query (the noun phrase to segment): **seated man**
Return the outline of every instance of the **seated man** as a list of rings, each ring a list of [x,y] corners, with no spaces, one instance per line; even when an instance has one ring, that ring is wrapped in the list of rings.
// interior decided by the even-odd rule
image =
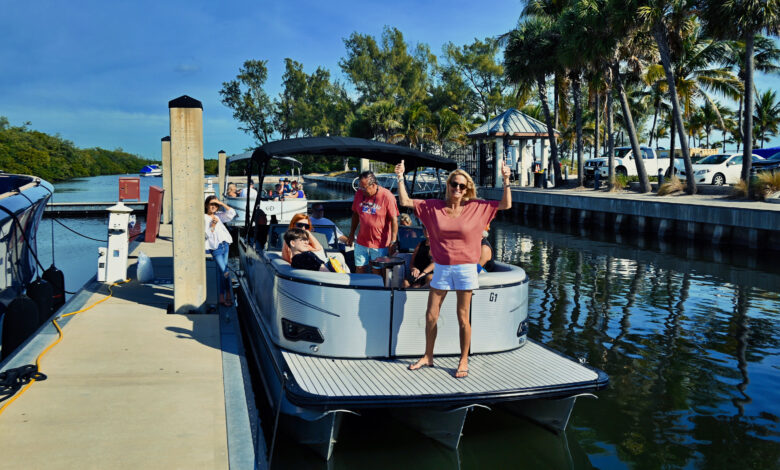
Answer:
[[[284,200],[284,196],[283,189],[281,184],[276,184],[273,189],[269,194],[275,202],[276,201]]]
[[[248,188],[246,187],[241,189],[238,196],[241,197],[248,197],[248,196],[254,199],[257,197],[257,192],[254,188],[254,184],[252,179],[250,179]]]
[[[317,226],[332,226],[335,230],[329,234],[328,244],[333,245],[337,240],[342,243],[346,243],[347,238],[333,221],[325,217],[324,212],[324,206],[322,203],[318,203],[312,206],[312,214],[309,219],[312,225]]]

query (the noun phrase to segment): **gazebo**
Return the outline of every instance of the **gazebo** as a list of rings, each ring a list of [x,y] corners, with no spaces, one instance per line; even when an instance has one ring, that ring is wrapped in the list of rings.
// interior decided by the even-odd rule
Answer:
[[[548,132],[546,124],[523,113],[514,108],[510,108],[467,134],[472,140],[472,152],[478,165],[473,172],[478,176],[479,184],[485,186],[502,187],[497,158],[506,158],[506,162],[517,173],[517,182],[522,186],[532,185],[533,179],[529,176],[536,162],[539,169],[548,168],[549,144]],[[537,155],[535,143],[538,138],[540,142],[540,150]],[[556,137],[560,136],[560,131],[554,130]]]

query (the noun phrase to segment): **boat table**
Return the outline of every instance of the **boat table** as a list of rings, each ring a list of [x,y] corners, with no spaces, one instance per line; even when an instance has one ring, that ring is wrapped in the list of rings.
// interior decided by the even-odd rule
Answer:
[[[398,288],[402,286],[403,276],[403,271],[400,269],[396,269],[396,267],[403,267],[405,264],[405,260],[399,257],[391,257],[380,257],[373,260],[371,262],[372,267],[376,269],[386,269],[387,273],[385,277],[385,287],[394,288]]]

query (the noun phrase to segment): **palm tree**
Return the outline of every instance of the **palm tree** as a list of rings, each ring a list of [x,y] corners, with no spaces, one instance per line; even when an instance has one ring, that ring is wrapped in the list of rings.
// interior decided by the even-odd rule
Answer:
[[[444,152],[444,146],[447,141],[462,143],[463,139],[464,123],[462,118],[458,114],[447,108],[443,108],[434,114],[430,122],[430,137],[437,142],[442,153]]]
[[[535,82],[538,89],[538,97],[544,114],[547,127],[556,186],[562,184],[562,180],[554,129],[547,96],[546,81],[546,75],[558,69],[556,54],[559,41],[559,33],[551,20],[540,17],[530,17],[508,34],[508,41],[504,54],[504,65],[506,76],[511,83],[516,84]]]
[[[366,105],[358,112],[366,118],[369,123],[375,138],[381,137],[385,141],[389,141],[395,130],[402,127],[402,123],[397,119],[397,107],[391,100],[380,100],[370,105]]]
[[[665,100],[668,90],[665,80],[659,80],[658,71],[662,71],[662,67],[650,65],[647,69],[642,79],[648,84],[648,97],[652,102],[652,106],[654,111],[652,124],[649,134],[648,146],[652,147],[653,138],[656,137],[656,144],[657,140],[656,125],[659,112],[663,111],[665,112],[670,109],[669,103]]]
[[[651,32],[656,42],[666,77],[672,109],[672,114],[677,132],[679,136],[684,162],[686,174],[693,175],[692,165],[686,139],[686,134],[681,112],[674,72],[672,68],[672,60],[668,37],[668,23],[671,18],[678,19],[687,15],[681,12],[686,2],[671,0],[651,0],[648,5],[639,9],[640,17],[651,24]],[[686,192],[691,195],[696,193],[695,181],[689,177],[686,186]],[[680,25],[679,21],[673,22]]]
[[[753,128],[753,101],[754,49],[756,35],[763,32],[775,35],[780,27],[780,0],[699,0],[699,7],[700,15],[711,34],[716,37],[743,40],[745,45],[744,66],[745,71],[744,80],[744,115],[743,136],[752,136]],[[743,150],[743,164],[741,177],[744,181],[748,181],[752,164],[752,138],[747,138],[744,143]]]
[[[583,186],[584,168],[581,93],[581,87],[582,75],[587,63],[581,52],[581,35],[573,34],[573,28],[583,28],[584,24],[577,9],[569,8],[561,13],[560,20],[560,30],[568,32],[563,37],[560,52],[560,60],[569,70],[569,80],[572,86],[572,98],[574,106],[576,129],[576,134],[577,174],[578,186]]]
[[[778,129],[780,125],[780,104],[777,100],[777,93],[771,90],[767,90],[763,93],[759,94],[756,104],[754,119],[755,124],[758,130],[758,139],[760,143],[759,147],[763,148],[764,141],[767,133],[771,136],[777,135]]]
[[[777,47],[774,40],[760,35],[756,35],[754,41],[754,52],[753,61],[755,70],[768,74],[776,74],[780,73],[780,48]],[[730,50],[731,52],[727,58],[726,63],[729,66],[736,69],[736,74],[740,81],[744,82],[746,72],[744,59],[745,55],[745,43],[742,41],[729,41]],[[741,94],[738,98],[738,107],[737,120],[738,126],[733,134],[737,142],[737,150],[741,142],[741,140],[743,98]],[[755,89],[755,82],[753,86]]]
[[[406,141],[411,148],[419,148],[422,142],[429,134],[429,125],[431,118],[430,112],[425,104],[417,102],[413,104],[407,109],[402,118],[401,125],[401,132],[392,136],[399,141]]]

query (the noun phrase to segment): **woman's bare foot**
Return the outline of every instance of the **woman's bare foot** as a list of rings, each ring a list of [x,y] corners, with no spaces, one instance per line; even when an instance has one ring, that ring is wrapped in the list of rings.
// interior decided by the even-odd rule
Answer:
[[[417,370],[423,367],[432,367],[434,366],[433,359],[429,360],[428,358],[424,357],[423,357],[413,364],[409,365],[409,370]]]

